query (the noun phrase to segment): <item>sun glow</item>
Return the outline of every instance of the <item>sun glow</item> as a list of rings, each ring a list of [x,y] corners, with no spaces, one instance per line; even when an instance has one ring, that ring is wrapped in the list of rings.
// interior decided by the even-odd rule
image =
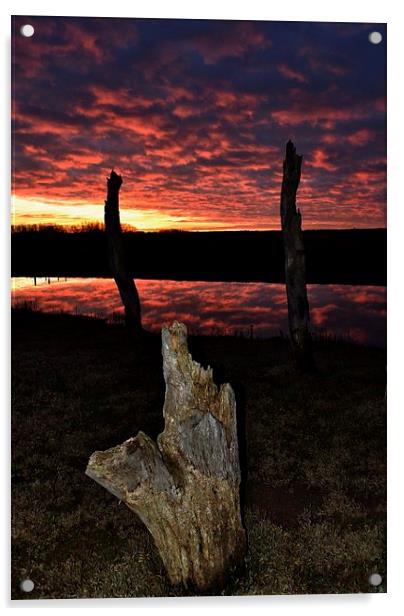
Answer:
[[[129,209],[121,206],[120,215],[122,225],[135,228],[140,231],[156,231],[174,229],[190,231],[236,230],[243,229],[260,230],[275,229],[279,226],[273,217],[265,216],[260,220],[246,221],[234,220],[219,220],[213,217],[197,215],[192,213],[188,216],[166,212],[162,209],[134,207]],[[104,205],[81,201],[53,199],[49,200],[12,195],[12,204],[11,221],[13,226],[24,225],[54,225],[68,227],[74,227],[94,223],[103,224],[104,210]]]
[[[79,201],[48,200],[40,200],[33,198],[19,197],[15,195],[12,198],[12,225],[26,225],[35,224],[64,226],[68,227],[91,223],[103,223],[104,210],[103,205]],[[152,231],[179,228],[189,230],[217,229],[218,225],[213,220],[192,217],[176,216],[157,209],[144,208],[128,209],[120,207],[121,224],[133,227],[142,231]]]

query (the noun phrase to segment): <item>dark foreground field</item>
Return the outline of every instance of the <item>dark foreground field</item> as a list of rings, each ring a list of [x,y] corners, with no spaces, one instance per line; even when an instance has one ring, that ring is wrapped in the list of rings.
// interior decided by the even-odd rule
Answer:
[[[261,594],[380,592],[386,591],[385,528],[385,354],[382,350],[326,341],[316,343],[317,375],[301,377],[290,366],[287,342],[279,339],[263,341],[234,338],[196,338],[189,341],[194,358],[213,367],[216,382],[230,381],[237,394],[243,475],[242,494],[244,520],[249,544],[245,575],[233,581],[223,594]],[[63,315],[45,315],[15,311],[13,315],[12,428],[12,598],[60,598],[169,596],[187,593],[170,587],[151,536],[132,512],[83,473],[91,453],[120,443],[141,430],[154,437],[163,429],[162,408],[164,393],[159,337],[153,337],[135,346],[120,326],[108,326],[95,320]],[[31,595],[20,591],[19,582],[29,577],[36,585]],[[371,588],[367,577],[376,571],[384,578],[381,587]]]

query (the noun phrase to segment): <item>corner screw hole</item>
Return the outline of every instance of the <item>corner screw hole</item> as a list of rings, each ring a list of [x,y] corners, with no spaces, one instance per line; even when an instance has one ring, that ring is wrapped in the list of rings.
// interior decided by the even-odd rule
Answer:
[[[381,33],[377,31],[374,31],[370,33],[368,37],[370,42],[371,43],[375,45],[380,44],[383,39],[383,37]]]
[[[29,579],[25,579],[20,583],[20,587],[23,592],[27,592],[28,593],[33,591],[35,585],[33,581]]]
[[[27,38],[31,37],[33,36],[35,31],[33,26],[30,24],[26,24],[22,26],[21,25],[20,31],[21,35]]]
[[[369,583],[373,586],[379,586],[382,582],[382,577],[377,573],[373,573],[373,574],[369,576]]]

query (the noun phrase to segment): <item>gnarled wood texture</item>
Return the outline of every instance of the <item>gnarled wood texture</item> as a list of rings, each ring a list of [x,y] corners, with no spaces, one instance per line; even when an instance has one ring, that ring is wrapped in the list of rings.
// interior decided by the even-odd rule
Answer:
[[[109,178],[107,178],[107,196],[104,213],[105,228],[108,240],[108,247],[110,267],[119,292],[124,307],[125,315],[125,323],[131,331],[137,334],[142,331],[140,302],[138,292],[134,281],[129,271],[126,260],[124,245],[120,221],[119,206],[119,191],[123,182],[122,177],[112,170]]]
[[[292,347],[297,365],[304,370],[310,370],[313,366],[313,360],[311,338],[309,327],[310,318],[306,284],[305,259],[305,254],[301,221],[301,213],[296,207],[296,195],[301,175],[302,156],[297,155],[295,145],[289,140],[286,146],[286,155],[283,165],[283,175],[280,210],[284,244],[285,260],[285,274],[288,308],[289,325]]]
[[[211,368],[205,369],[193,360],[188,351],[186,326],[175,321],[172,326],[162,330],[163,369],[166,386],[165,400],[163,410],[165,426],[156,443],[142,432],[118,446],[103,452],[95,452],[90,458],[86,473],[125,503],[139,516],[151,533],[172,583],[195,588],[202,592],[223,587],[233,568],[242,565],[246,547],[245,532],[241,523],[239,494],[240,476],[236,422],[236,405],[234,392],[228,383],[218,389],[213,381]]]

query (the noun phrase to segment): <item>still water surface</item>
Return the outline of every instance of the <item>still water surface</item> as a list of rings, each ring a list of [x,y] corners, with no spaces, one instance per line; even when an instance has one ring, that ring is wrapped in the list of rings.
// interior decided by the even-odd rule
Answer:
[[[176,319],[185,322],[190,333],[238,335],[253,335],[259,337],[279,335],[280,331],[287,332],[287,308],[284,284],[215,282],[186,282],[165,280],[136,280],[142,307],[142,319],[145,328],[153,331],[160,330],[161,326]],[[308,285],[313,332],[351,339],[362,344],[386,346],[386,287],[342,285]],[[33,278],[12,278],[13,304],[32,301],[41,311],[63,311],[118,320],[122,317],[122,307],[117,289],[113,280],[100,278],[38,278],[35,286]]]

